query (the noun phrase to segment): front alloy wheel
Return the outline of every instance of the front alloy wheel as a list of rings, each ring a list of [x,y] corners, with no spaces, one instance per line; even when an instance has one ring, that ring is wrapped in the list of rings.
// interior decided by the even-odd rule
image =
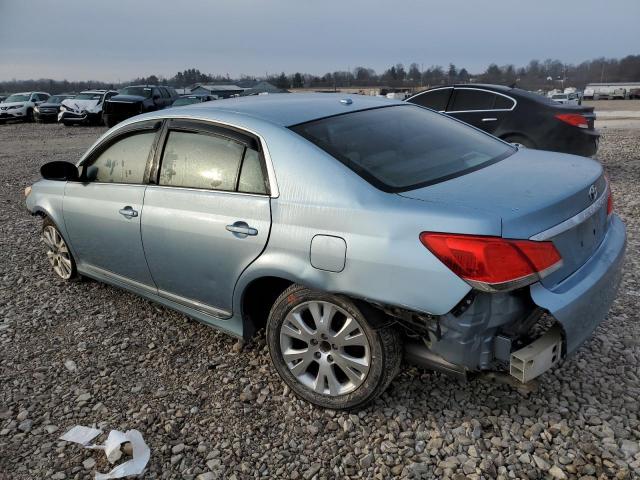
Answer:
[[[70,281],[76,279],[78,275],[77,272],[75,262],[64,239],[54,224],[46,218],[43,228],[42,239],[45,245],[47,257],[55,273],[62,279],[66,281]]]
[[[374,399],[385,390],[398,371],[402,352],[398,334],[393,328],[385,324],[386,320],[381,312],[367,305],[357,304],[347,297],[315,291],[299,285],[293,285],[276,300],[271,311],[267,328],[267,339],[274,366],[280,375],[297,395],[319,406],[335,409],[346,409],[359,407]]]

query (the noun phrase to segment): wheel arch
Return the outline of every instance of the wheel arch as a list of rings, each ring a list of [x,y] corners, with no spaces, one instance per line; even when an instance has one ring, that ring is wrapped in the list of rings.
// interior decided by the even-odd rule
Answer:
[[[249,339],[260,329],[266,327],[267,322],[270,311],[276,299],[288,288],[296,282],[291,278],[286,278],[282,276],[272,275],[263,275],[252,279],[244,287],[240,295],[240,300],[239,311],[241,315],[243,328],[243,336],[245,340]]]

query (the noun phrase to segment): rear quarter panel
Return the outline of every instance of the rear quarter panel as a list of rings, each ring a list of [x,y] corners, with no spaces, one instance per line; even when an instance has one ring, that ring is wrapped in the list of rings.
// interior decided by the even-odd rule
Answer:
[[[263,254],[245,270],[236,287],[234,310],[240,311],[242,292],[251,281],[264,276],[277,276],[318,289],[435,314],[444,314],[456,305],[471,288],[455,275],[429,252],[419,241],[419,233],[426,230],[500,235],[500,219],[469,209],[450,207],[443,203],[419,201],[379,191],[332,157],[288,129],[281,129],[265,134],[276,174],[280,196],[272,199],[272,228],[268,244]],[[310,247],[312,238],[319,233],[344,238],[347,245],[345,269],[340,272],[331,272],[314,268],[310,261]]]

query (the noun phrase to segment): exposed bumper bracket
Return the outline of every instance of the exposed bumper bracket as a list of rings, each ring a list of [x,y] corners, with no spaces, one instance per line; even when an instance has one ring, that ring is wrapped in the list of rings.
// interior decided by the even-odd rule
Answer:
[[[510,360],[510,374],[521,382],[526,383],[535,378],[559,363],[562,357],[562,330],[559,325],[555,325],[539,338],[528,345],[512,353]]]

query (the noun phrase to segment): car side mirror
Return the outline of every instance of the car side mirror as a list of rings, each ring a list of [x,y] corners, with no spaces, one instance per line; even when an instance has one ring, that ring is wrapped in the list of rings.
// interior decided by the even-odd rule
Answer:
[[[98,167],[94,166],[90,166],[86,168],[86,169],[84,177],[84,180],[88,182],[92,182],[96,180],[98,173]]]
[[[63,161],[52,161],[54,162],[49,162],[43,165],[40,170],[41,175],[44,179],[60,181],[77,181],[79,178],[79,173],[77,167],[71,163]]]

